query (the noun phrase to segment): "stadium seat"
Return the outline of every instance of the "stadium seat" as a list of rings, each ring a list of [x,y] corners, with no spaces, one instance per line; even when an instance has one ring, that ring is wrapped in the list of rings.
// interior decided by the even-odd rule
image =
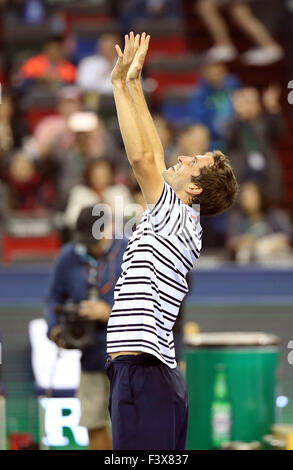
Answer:
[[[37,43],[39,48],[47,40],[51,37],[52,33],[51,29],[51,25],[49,21],[40,25],[26,25],[22,23],[5,21],[3,34],[6,50],[15,50],[16,53],[19,48],[23,49],[30,48],[36,49],[36,36],[38,39]]]
[[[93,1],[83,0],[82,2],[78,0],[72,0],[69,2],[63,2],[63,6],[61,1],[58,2],[59,10],[65,13],[70,17],[74,19],[74,18],[83,17],[91,19],[94,18],[94,19],[102,17],[111,17],[111,6],[109,0],[100,0],[93,3]]]
[[[159,20],[137,20],[134,25],[134,29],[135,33],[139,33],[146,32],[151,35],[151,40],[146,61],[150,61],[152,57],[157,55],[157,54],[170,56],[176,56],[179,54],[184,54],[187,50],[187,46],[184,31],[184,24],[181,19],[171,18],[163,21]]]
[[[167,103],[174,104],[186,103],[190,98],[190,96],[194,87],[194,85],[190,86],[186,85],[188,86],[175,86],[167,88],[163,94],[161,103],[163,104]]]
[[[34,128],[38,124],[40,120],[49,115],[56,114],[57,99],[56,94],[49,90],[48,88],[36,85],[29,92],[25,94],[20,103],[20,107],[24,112],[30,132],[33,132]]]
[[[165,90],[171,86],[191,86],[196,84],[196,75],[198,63],[198,56],[187,53],[176,57],[175,61],[173,57],[159,56],[153,57],[149,63],[148,62],[147,71],[148,76],[156,81],[158,86],[154,93],[156,99],[160,100]]]
[[[79,18],[72,26],[72,33],[78,38],[92,38],[96,40],[101,34],[108,33],[112,33],[119,34],[119,23],[115,21],[109,20],[105,21],[105,20],[97,22],[93,21],[82,20]]]

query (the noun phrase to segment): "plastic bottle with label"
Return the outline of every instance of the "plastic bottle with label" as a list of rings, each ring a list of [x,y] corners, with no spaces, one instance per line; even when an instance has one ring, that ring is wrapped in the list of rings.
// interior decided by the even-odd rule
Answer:
[[[225,365],[220,364],[215,367],[213,398],[211,406],[212,426],[212,442],[213,448],[217,449],[220,448],[223,443],[231,441],[232,435],[232,407],[229,395],[227,375],[227,369]]]

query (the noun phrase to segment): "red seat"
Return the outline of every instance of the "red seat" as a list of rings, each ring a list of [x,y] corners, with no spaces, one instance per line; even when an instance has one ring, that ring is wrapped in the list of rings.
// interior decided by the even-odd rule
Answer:
[[[187,53],[187,47],[185,37],[181,35],[167,35],[169,36],[156,37],[152,37],[149,47],[148,54],[146,59],[147,61],[157,54],[161,54],[175,56],[181,54]]]
[[[2,259],[3,263],[8,264],[16,257],[21,258],[27,258],[31,257],[36,258],[48,257],[52,258],[58,253],[61,244],[59,234],[49,234],[51,235],[40,237],[15,237],[7,235],[4,235],[2,239]]]
[[[69,30],[70,30],[77,24],[82,24],[80,23],[89,24],[94,24],[99,25],[112,20],[111,16],[107,14],[103,14],[91,15],[83,14],[67,13],[66,16],[66,21],[68,29]]]
[[[1,69],[0,72],[0,82],[2,86],[5,85],[6,85],[6,78],[5,71]]]

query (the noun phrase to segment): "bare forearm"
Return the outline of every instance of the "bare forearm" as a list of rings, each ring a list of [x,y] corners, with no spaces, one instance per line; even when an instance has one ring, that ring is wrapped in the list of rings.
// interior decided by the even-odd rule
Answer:
[[[127,86],[128,77],[132,79],[140,76],[144,61],[147,51],[150,37],[145,34],[135,36],[131,31],[129,35],[125,35],[125,43],[124,52],[117,44],[115,48],[118,56],[116,64],[111,74],[111,78],[116,106],[119,124],[127,155],[137,180],[142,190],[145,199],[147,203],[152,204],[156,203],[162,191],[163,184],[163,180],[155,161],[154,156],[154,150],[149,140],[148,135],[144,128],[144,122],[139,115],[145,109],[139,104],[136,106]]]
[[[129,161],[131,164],[143,158],[153,159],[153,155],[151,149],[151,147],[143,135],[135,106],[125,83],[113,84],[113,91],[116,107],[119,125],[125,148]]]
[[[127,84],[130,93],[138,116],[139,116],[141,127],[151,147],[151,149],[154,154],[155,161],[157,166],[160,171],[164,170],[166,168],[164,158],[164,150],[151,115],[146,102],[144,94],[142,88],[140,79],[136,79],[132,80],[129,80]]]

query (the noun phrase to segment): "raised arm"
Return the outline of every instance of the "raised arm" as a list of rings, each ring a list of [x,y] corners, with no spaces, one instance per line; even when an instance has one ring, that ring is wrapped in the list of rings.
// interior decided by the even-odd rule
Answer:
[[[160,172],[166,169],[164,157],[164,150],[145,99],[141,84],[141,73],[148,48],[150,39],[150,36],[143,33],[133,61],[129,69],[127,76],[127,85],[133,100],[135,108],[139,111],[139,119],[140,117],[142,127],[154,153],[155,162]]]
[[[161,193],[163,185],[163,180],[155,162],[154,151],[142,124],[140,117],[141,109],[140,105],[135,106],[127,87],[126,81],[127,73],[139,47],[140,41],[140,37],[138,34],[135,39],[133,33],[125,36],[125,47],[123,53],[118,45],[115,46],[118,57],[117,62],[111,74],[111,78],[119,125],[123,140],[128,159],[134,171],[137,180],[142,190],[145,199],[148,204],[152,204],[156,203]]]
[[[138,44],[137,37],[135,42],[126,35],[125,38],[125,47],[123,53],[118,45],[115,46],[118,55],[117,62],[111,74],[111,78],[119,125],[125,148],[130,164],[132,165],[138,160],[144,158],[148,160],[152,160],[153,156],[150,148],[148,148],[147,143],[143,141],[139,126],[135,108],[131,97],[128,91],[126,83],[126,76],[135,54]]]

